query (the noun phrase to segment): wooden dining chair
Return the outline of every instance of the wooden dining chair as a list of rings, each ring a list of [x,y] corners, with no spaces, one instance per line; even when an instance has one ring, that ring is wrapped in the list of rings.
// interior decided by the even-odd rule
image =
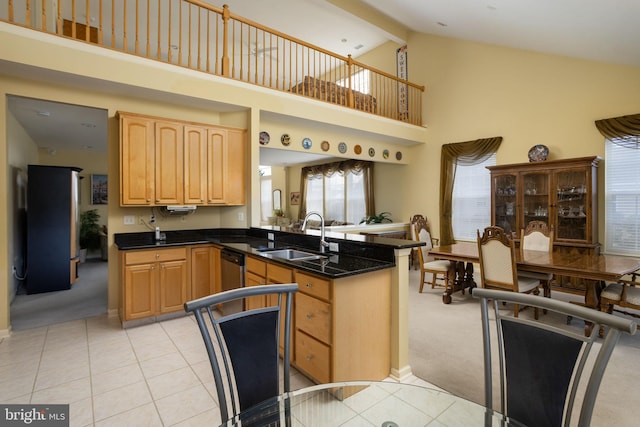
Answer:
[[[601,381],[612,352],[622,333],[635,334],[637,327],[636,322],[564,301],[518,293],[476,288],[472,291],[473,297],[481,299],[481,311],[484,363],[485,406],[493,410],[494,377],[499,376],[500,413],[505,417],[506,425],[549,426],[589,426]],[[500,307],[504,303],[531,306],[566,316],[570,316],[608,328],[607,335],[600,345],[592,345],[596,340],[596,334],[585,335],[565,328],[558,327],[546,322],[528,319],[516,319]],[[495,320],[498,331],[490,326],[490,317]],[[578,422],[570,423],[574,414],[580,415]],[[499,366],[499,375],[494,374],[494,365]],[[582,405],[574,411],[574,401]],[[497,355],[498,364],[492,363],[492,358]]]
[[[438,246],[439,242],[439,239],[432,237],[427,219],[421,214],[414,214],[410,219],[410,231],[412,240],[418,240],[418,236],[416,233],[416,229],[419,230],[425,229],[429,233],[431,241],[431,246]],[[418,255],[418,248],[413,248],[410,261],[416,271],[420,266]]]
[[[430,284],[433,290],[436,286],[442,286],[447,287],[449,282],[449,277],[448,273],[450,266],[450,261],[446,260],[435,260],[427,254],[433,246],[433,241],[427,228],[418,223],[412,225],[414,240],[422,242],[426,244],[417,248],[418,260],[418,264],[420,268],[420,278],[419,293],[422,293],[425,284]],[[427,279],[431,276],[431,280]],[[439,278],[441,281],[437,282]]]
[[[520,243],[520,251],[528,250],[541,251],[549,253],[553,252],[553,238],[554,236],[553,229],[549,229],[547,222],[535,220],[537,221],[530,221],[525,228],[521,230]],[[519,277],[527,277],[540,280],[543,290],[543,295],[548,298],[551,296],[550,291],[551,282],[553,281],[553,273],[544,273],[524,271],[518,271]]]
[[[477,237],[480,271],[481,287],[489,289],[493,289],[523,293],[539,294],[540,279],[519,276],[516,266],[515,248],[513,240],[507,235],[503,228],[496,226],[485,227],[482,236],[477,230]],[[514,304],[514,317],[518,317],[519,305]],[[534,307],[534,313],[536,320],[538,317],[538,310]]]
[[[228,290],[185,303],[185,311],[194,314],[206,347],[213,373],[222,423],[226,421],[252,406],[290,390],[290,331],[293,294],[298,291],[298,284],[281,284],[259,285]],[[216,311],[217,305],[233,301],[263,295],[274,296],[277,302],[272,306],[223,315]],[[280,390],[280,369],[279,354],[280,332],[284,337],[284,346],[282,362],[283,372],[283,391]]]
[[[617,283],[611,283],[607,285],[600,295],[600,310],[610,314],[615,311],[633,317],[640,318],[639,312],[631,312],[624,310],[615,309],[615,305],[622,308],[628,308],[634,310],[640,310],[640,281],[640,269],[619,279]],[[602,325],[598,334],[602,337],[604,332]]]

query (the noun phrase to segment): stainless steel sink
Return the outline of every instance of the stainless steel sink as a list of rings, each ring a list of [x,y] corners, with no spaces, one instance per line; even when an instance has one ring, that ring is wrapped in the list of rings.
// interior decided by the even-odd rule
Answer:
[[[318,259],[327,258],[325,256],[312,253],[295,249],[276,249],[278,250],[273,250],[261,252],[260,255],[269,258],[274,258],[287,260],[291,261],[314,260]]]

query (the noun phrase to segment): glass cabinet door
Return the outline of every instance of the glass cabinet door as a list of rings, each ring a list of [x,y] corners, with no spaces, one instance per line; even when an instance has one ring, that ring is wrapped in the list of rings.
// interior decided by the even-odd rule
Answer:
[[[516,175],[510,174],[494,176],[493,189],[494,187],[493,219],[492,223],[497,226],[502,227],[508,234],[517,231],[516,216]]]
[[[587,192],[587,175],[584,169],[569,170],[556,172],[556,184],[557,188],[556,201],[556,227],[555,234],[557,240],[587,240],[587,214],[585,209],[588,207]]]
[[[544,171],[539,173],[529,173],[523,174],[522,212],[523,216],[522,228],[526,228],[526,226],[529,222],[534,220],[543,221],[549,226],[549,209],[550,205],[549,182],[549,174]]]

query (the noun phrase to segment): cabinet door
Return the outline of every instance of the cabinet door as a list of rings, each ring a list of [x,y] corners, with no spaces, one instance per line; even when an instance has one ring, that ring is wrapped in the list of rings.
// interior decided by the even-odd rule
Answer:
[[[155,203],[162,205],[179,205],[184,203],[184,161],[183,128],[181,124],[170,122],[157,121],[155,125],[155,141],[156,151],[155,158],[156,174]]]
[[[184,204],[201,205],[205,203],[207,192],[207,129],[203,127],[184,125]]]
[[[528,223],[535,220],[545,222],[550,228],[552,225],[550,220],[551,210],[551,201],[549,173],[545,172],[522,173],[522,208],[521,210],[523,218],[519,227],[521,229],[525,228]]]
[[[154,201],[155,189],[155,153],[153,120],[135,116],[120,115],[120,158],[121,162],[120,173],[121,197],[120,202],[122,206],[129,205],[152,205]]]
[[[223,129],[218,129],[212,128],[208,130],[207,153],[208,160],[207,165],[207,174],[208,178],[207,189],[207,203],[212,204],[221,204],[225,202],[225,178],[227,174],[227,170],[226,153],[227,149],[226,145],[227,135],[227,131]]]
[[[516,211],[517,201],[517,174],[502,174],[491,177],[493,178],[492,187],[493,192],[492,196],[493,200],[492,207],[492,224],[501,227],[509,234],[518,230]]]
[[[229,129],[227,134],[228,138],[227,143],[227,174],[225,178],[225,185],[226,189],[225,198],[226,205],[245,205],[245,193],[246,159],[245,134],[245,130],[233,130]]]
[[[125,266],[124,277],[124,314],[125,320],[131,320],[155,315],[157,312],[156,277],[156,269],[155,264],[144,264],[129,266]]]
[[[588,189],[591,185],[588,168],[572,168],[572,169],[560,170],[554,174],[554,187],[556,191],[555,230],[555,240],[568,242],[573,241],[589,242],[593,238],[590,234],[591,227],[590,223],[591,219],[589,214],[591,201]]]
[[[187,264],[186,260],[180,260],[178,261],[173,261],[158,263],[159,271],[160,313],[165,313],[183,310],[183,305],[187,300]]]
[[[253,296],[245,299],[245,306],[246,310],[248,310],[266,307],[266,296]],[[257,286],[266,284],[265,278],[250,272],[245,273],[245,286]]]
[[[215,273],[214,248],[210,247],[191,248],[191,299],[195,299],[210,295],[215,292]]]

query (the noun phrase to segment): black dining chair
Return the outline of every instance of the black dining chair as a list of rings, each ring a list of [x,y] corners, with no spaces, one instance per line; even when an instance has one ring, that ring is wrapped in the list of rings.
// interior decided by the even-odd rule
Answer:
[[[579,416],[578,426],[589,426],[601,381],[612,352],[622,333],[634,334],[638,325],[633,321],[563,301],[506,291],[476,288],[472,292],[474,297],[481,299],[481,313],[484,349],[485,405],[489,410],[493,408],[493,373],[492,357],[497,353],[499,364],[499,380],[500,410],[507,422],[532,426],[569,426],[574,409],[574,402],[579,392],[582,396],[580,408],[575,411]],[[513,316],[513,312],[502,307],[503,302],[536,307],[565,316],[569,315],[595,324],[592,331],[596,331],[601,324],[608,329],[602,345],[593,345],[598,333],[592,332],[590,336],[584,336],[583,331],[573,332],[569,326],[561,327],[552,325],[545,321]],[[490,328],[490,302],[498,333],[493,334]],[[492,340],[498,349],[492,351]]]
[[[225,291],[184,303],[185,310],[194,314],[204,341],[212,368],[219,405],[222,423],[236,416],[241,412],[268,399],[290,390],[290,340],[292,300],[294,294],[299,289],[296,283],[252,286]],[[216,310],[220,304],[251,297],[267,295],[267,301],[273,301],[271,306],[242,311],[225,315]],[[280,390],[280,375],[279,348],[281,341],[283,346],[283,391]]]

